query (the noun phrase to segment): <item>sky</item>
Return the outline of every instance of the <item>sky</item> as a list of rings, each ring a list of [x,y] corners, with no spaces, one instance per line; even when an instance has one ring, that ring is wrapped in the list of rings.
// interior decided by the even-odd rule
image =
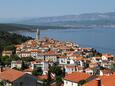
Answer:
[[[70,15],[75,15],[85,13],[102,12],[100,13],[109,12],[114,12],[115,10],[115,0],[0,0],[0,18],[20,18],[37,17],[42,17],[53,16]]]

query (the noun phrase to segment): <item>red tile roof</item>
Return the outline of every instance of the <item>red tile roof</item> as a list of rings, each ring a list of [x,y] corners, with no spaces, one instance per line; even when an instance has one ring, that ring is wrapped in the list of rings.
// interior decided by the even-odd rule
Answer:
[[[72,74],[68,74],[67,77],[66,75],[64,79],[70,81],[75,82],[79,82],[80,80],[84,80],[90,77],[90,75],[85,73],[79,72],[73,72]]]
[[[101,85],[104,86],[115,86],[115,74],[108,76],[103,75],[105,76],[103,76],[99,77],[101,81]],[[84,86],[98,86],[98,81],[95,79],[83,85]]]
[[[24,75],[25,73],[22,72],[17,70],[11,69],[9,69],[0,73],[0,79],[3,80],[7,80],[11,82],[12,82]]]
[[[98,81],[95,79],[83,85],[84,86],[98,86]]]

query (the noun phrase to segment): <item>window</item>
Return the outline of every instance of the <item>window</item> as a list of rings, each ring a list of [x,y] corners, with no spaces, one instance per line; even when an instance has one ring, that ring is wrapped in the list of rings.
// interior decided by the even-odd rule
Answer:
[[[60,61],[63,62],[63,60]]]

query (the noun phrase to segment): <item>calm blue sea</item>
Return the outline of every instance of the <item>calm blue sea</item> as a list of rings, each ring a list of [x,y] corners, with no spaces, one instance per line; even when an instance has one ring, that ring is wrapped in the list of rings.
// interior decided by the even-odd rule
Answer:
[[[89,29],[85,28],[87,29],[62,29],[56,30],[58,29],[53,30],[51,29],[45,30],[41,30],[41,38],[47,36],[51,38],[54,38],[60,40],[64,40],[64,41],[66,40],[78,43],[81,47],[90,47],[94,48],[99,51],[105,53],[107,53],[105,52],[115,54],[115,28],[99,28]],[[31,32],[21,32],[20,34],[27,36],[35,37],[35,33]]]

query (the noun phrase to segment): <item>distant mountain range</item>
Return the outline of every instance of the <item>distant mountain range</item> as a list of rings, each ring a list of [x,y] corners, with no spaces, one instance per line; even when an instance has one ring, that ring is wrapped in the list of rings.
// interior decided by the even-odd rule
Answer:
[[[65,28],[63,29],[70,28],[84,28],[89,27],[87,28],[98,27],[110,27],[115,28],[115,12],[109,12],[107,13],[91,13],[76,15],[72,15],[58,16],[48,17],[32,18],[26,18],[22,19],[10,18],[9,19],[5,18],[6,19],[2,18],[0,20],[0,30],[7,30],[11,31],[12,29],[12,31],[17,30],[24,30],[35,31],[35,29],[33,29],[39,27],[41,29],[60,29]]]
[[[45,26],[43,25],[50,26],[57,26],[72,27],[78,27],[93,26],[113,26],[114,28],[115,22],[115,12],[111,12],[107,13],[91,13],[76,15],[70,15],[60,16],[46,17],[36,18],[32,18],[24,20],[22,20],[15,23],[17,23],[21,24],[34,25],[41,25]]]

